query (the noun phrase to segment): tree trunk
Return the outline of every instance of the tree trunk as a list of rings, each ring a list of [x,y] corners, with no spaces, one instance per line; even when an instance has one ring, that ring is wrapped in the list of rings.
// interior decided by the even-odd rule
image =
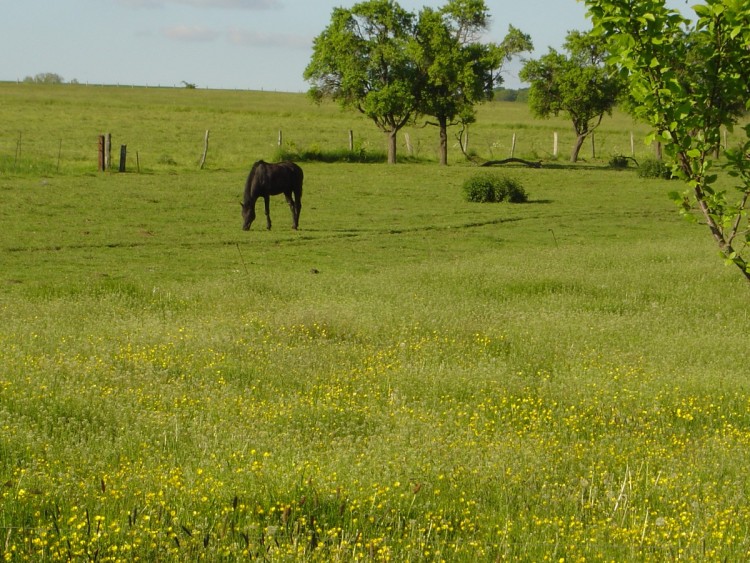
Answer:
[[[724,233],[711,210],[707,202],[703,186],[700,182],[696,181],[693,191],[699,209],[704,218],[713,238],[719,247],[722,255],[725,259],[730,259],[740,270],[745,277],[746,281],[750,282],[750,267],[747,262],[733,247],[732,242],[733,236],[729,239],[726,238]],[[693,172],[693,166],[690,159],[684,151],[681,151],[678,156],[680,167],[688,179],[698,180]]]
[[[713,216],[705,199],[705,195],[701,186],[695,186],[694,191],[699,208],[713,237],[717,243],[724,258],[729,259],[737,266],[744,276],[747,281],[750,282],[750,270],[746,261],[740,254],[736,252],[732,245],[725,237]]]
[[[447,166],[448,137],[447,139],[447,119],[444,117],[438,117],[439,123],[439,161],[440,165]]]
[[[576,163],[578,159],[579,153],[586,138],[586,134],[577,134],[576,140],[571,156],[571,162]]]
[[[388,154],[387,156],[388,160],[388,164],[396,164],[397,142],[397,136],[398,130],[386,131],[386,134],[388,137],[388,143],[387,148]]]

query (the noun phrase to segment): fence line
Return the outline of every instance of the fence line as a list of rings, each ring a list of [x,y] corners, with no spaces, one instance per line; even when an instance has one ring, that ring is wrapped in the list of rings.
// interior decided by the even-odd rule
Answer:
[[[97,135],[74,132],[65,136],[35,136],[24,131],[0,131],[0,172],[29,171],[48,173],[61,173],[67,171],[110,170],[113,164],[109,158],[110,149],[104,151],[105,159],[103,166],[97,162]],[[572,131],[550,131],[542,135],[535,133],[526,134],[523,129],[517,132],[505,127],[489,140],[486,127],[479,132],[472,128],[472,150],[478,157],[490,159],[513,157],[536,159],[566,159],[567,149],[572,150],[575,139]],[[206,164],[208,129],[184,134],[171,145],[164,146],[158,139],[148,143],[129,142],[136,152],[136,166],[139,171],[143,165],[149,168],[164,166],[198,167]],[[639,141],[633,131],[615,131],[598,129],[589,144],[581,148],[580,160],[597,159],[604,161],[614,156],[631,156],[639,159],[658,158],[660,146],[649,147]],[[221,132],[214,131],[212,137],[217,149],[212,152],[211,164],[218,166],[230,166],[234,163],[248,164],[253,158],[243,147],[221,142]],[[401,149],[413,155],[420,146],[422,153],[426,148],[430,156],[437,156],[438,139],[432,128],[428,133],[418,129],[405,129]],[[325,146],[331,150],[353,149],[355,132],[349,128],[334,136],[327,132]],[[722,142],[723,146],[736,142],[737,135],[722,129]],[[377,152],[386,149],[379,134],[380,143],[376,145],[369,133],[366,142]],[[270,138],[265,146],[288,143],[279,128],[275,144]],[[448,151],[457,160],[458,142]],[[309,146],[321,146],[317,139],[310,139]],[[179,159],[174,158],[173,153],[179,153]]]

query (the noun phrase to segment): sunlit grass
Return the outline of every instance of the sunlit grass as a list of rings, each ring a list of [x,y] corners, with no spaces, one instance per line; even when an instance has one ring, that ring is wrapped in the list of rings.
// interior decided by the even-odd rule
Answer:
[[[265,319],[243,314],[241,334],[218,333],[198,318],[189,325],[151,326],[133,332],[107,328],[101,319],[82,318],[98,330],[46,338],[41,332],[6,333],[0,347],[3,365],[2,456],[6,461],[3,512],[10,560],[89,558],[120,559],[247,557],[334,559],[478,558],[602,558],[723,557],[747,553],[744,462],[750,439],[749,395],[695,384],[676,386],[648,369],[643,359],[629,363],[582,350],[551,369],[524,370],[524,351],[508,332],[462,334],[418,325],[401,327],[386,339],[363,334],[335,336],[336,327],[323,324],[269,325]],[[106,303],[98,316],[116,313]]]
[[[750,389],[746,380],[746,286],[721,264],[704,232],[678,218],[665,194],[673,185],[592,164],[508,170],[529,193],[529,204],[470,204],[462,197],[461,184],[477,169],[460,163],[443,169],[430,161],[400,165],[306,163],[301,231],[293,233],[283,199],[273,199],[274,229],[242,232],[239,205],[246,168],[236,152],[222,152],[222,164],[203,171],[189,169],[190,144],[176,145],[173,164],[138,174],[87,174],[70,170],[0,174],[0,496],[0,552],[4,561],[176,561],[257,559],[275,561],[479,561],[744,560],[750,556],[747,466],[750,458]],[[176,122],[155,119],[168,107],[200,129],[205,114],[221,117],[232,131],[246,130],[245,117],[272,133],[278,120],[299,118],[297,100],[268,98],[251,113],[239,93],[217,94],[224,106],[156,90],[145,111],[144,138],[176,136]],[[81,86],[70,100],[29,99],[30,109],[83,105],[90,91]],[[342,125],[328,107],[302,116],[323,129]],[[129,96],[119,91],[107,102],[113,110],[133,111]],[[526,132],[539,128],[511,111],[506,120]],[[246,156],[263,146],[253,135]]]

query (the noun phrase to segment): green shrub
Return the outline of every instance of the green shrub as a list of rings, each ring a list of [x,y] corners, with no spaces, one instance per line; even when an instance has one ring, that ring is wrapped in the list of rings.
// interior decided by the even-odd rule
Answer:
[[[387,161],[387,155],[382,151],[374,151],[368,150],[364,145],[360,144],[355,145],[354,150],[342,148],[338,149],[322,149],[318,146],[314,145],[308,148],[299,148],[294,143],[290,143],[285,146],[278,148],[275,152],[273,157],[274,161],[290,160],[298,162],[321,162],[332,163],[339,162],[362,163],[382,163]]]
[[[664,161],[654,159],[648,159],[641,163],[638,169],[638,176],[644,178],[654,178],[671,179],[672,177],[671,167],[663,162]]]
[[[615,155],[610,159],[609,163],[609,167],[617,169],[622,169],[627,168],[629,158],[625,156],[621,155]]]
[[[513,203],[527,202],[528,198],[524,188],[517,180],[489,173],[482,174],[478,174],[466,180],[463,185],[464,194],[467,201],[482,203],[507,201]]]

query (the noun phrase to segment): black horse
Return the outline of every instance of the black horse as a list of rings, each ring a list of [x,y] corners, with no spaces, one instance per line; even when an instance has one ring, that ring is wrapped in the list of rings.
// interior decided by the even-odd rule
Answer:
[[[256,219],[255,205],[258,198],[264,198],[267,229],[271,230],[271,222],[269,209],[270,195],[284,194],[292,212],[293,228],[297,230],[300,216],[303,178],[303,171],[297,164],[288,161],[276,163],[267,163],[261,160],[254,163],[245,184],[244,197],[242,204],[243,230],[249,230],[252,223]]]

